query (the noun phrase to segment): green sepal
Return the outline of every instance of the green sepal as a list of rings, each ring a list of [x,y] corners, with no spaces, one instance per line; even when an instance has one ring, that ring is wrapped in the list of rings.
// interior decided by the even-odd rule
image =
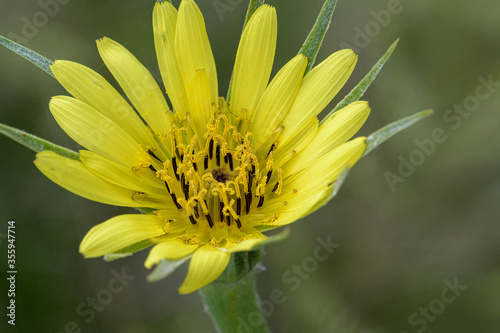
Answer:
[[[0,43],[15,53],[26,59],[35,65],[43,70],[48,74],[54,77],[53,73],[51,72],[50,65],[54,62],[30,49],[23,46],[0,35]]]
[[[136,211],[137,210],[142,213],[145,214],[151,214],[153,212],[159,210],[157,209],[150,208],[144,207],[139,207],[141,208],[136,207]]]
[[[399,41],[399,37],[388,49],[367,74],[349,94],[335,106],[335,108],[331,111],[321,120],[320,125],[325,121],[335,112],[360,99],[364,94],[374,80],[378,75],[380,71],[385,64],[391,56]]]
[[[425,110],[399,120],[389,124],[378,130],[367,137],[367,146],[363,156],[367,155],[370,152],[391,137],[412,125],[421,120],[432,114],[434,110]]]
[[[326,33],[330,25],[331,21],[337,2],[337,0],[326,0],[319,14],[313,27],[305,41],[300,49],[299,54],[302,54],[307,57],[309,61],[304,75],[309,72],[314,64],[317,55],[319,51],[323,41]]]
[[[26,147],[31,149],[36,152],[40,152],[42,151],[49,150],[54,152],[61,156],[76,160],[79,160],[79,154],[73,151],[43,139],[37,137],[24,131],[5,125],[0,123],[0,133],[4,135]]]
[[[169,260],[163,259],[157,264],[155,268],[147,277],[147,282],[156,282],[165,278],[171,274],[180,266],[187,261],[191,257],[187,257],[177,260]]]

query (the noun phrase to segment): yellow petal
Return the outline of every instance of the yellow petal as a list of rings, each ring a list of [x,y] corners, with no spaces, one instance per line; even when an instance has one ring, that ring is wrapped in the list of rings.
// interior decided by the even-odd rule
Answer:
[[[138,207],[138,203],[131,199],[137,192],[114,185],[101,179],[86,168],[81,162],[66,158],[49,151],[44,151],[37,154],[35,164],[40,171],[51,180],[60,186],[82,197],[99,202],[112,205],[132,207]]]
[[[325,154],[351,138],[362,126],[368,117],[370,110],[367,102],[359,101],[351,104],[333,114],[319,129],[317,134],[310,144],[302,151],[291,159],[285,166],[288,173],[295,173],[303,169],[312,161],[316,160]]]
[[[230,259],[230,253],[223,252],[217,249],[210,244],[206,244],[195,252],[191,260],[189,267],[188,275],[179,289],[180,294],[188,294],[208,284],[216,279],[225,269]]]
[[[108,38],[104,38],[97,41],[98,50],[105,64],[118,82],[127,96],[141,116],[155,132],[165,135],[170,129],[168,116],[169,108],[163,95],[155,80],[146,68],[126,49],[118,43]]]
[[[177,238],[169,240],[160,243],[154,246],[151,250],[145,262],[145,267],[149,269],[154,265],[158,264],[162,259],[173,260],[177,260],[188,256],[196,250],[200,246],[198,245],[186,244],[185,242]]]
[[[210,92],[210,84],[207,72],[204,70],[198,70],[192,79],[188,89],[190,111],[188,118],[190,124],[200,139],[207,131],[207,125],[210,121],[211,116],[215,108],[215,101]]]
[[[155,173],[148,168],[141,168],[135,171],[129,168],[105,158],[99,155],[89,151],[82,150],[80,153],[80,159],[85,166],[101,178],[113,184],[133,190],[141,192],[160,194],[167,194],[163,181],[156,177]]]
[[[313,192],[320,191],[324,188],[331,186],[333,182],[337,179],[341,172],[347,167],[351,168],[360,158],[366,148],[366,137],[359,137],[341,145],[324,155],[318,159],[308,159],[307,167],[301,172],[289,178],[284,180],[283,186],[289,189],[293,188],[298,189],[299,193],[310,190]]]
[[[253,133],[252,142],[255,147],[259,147],[280,125],[282,120],[288,112],[291,106],[294,101],[302,81],[303,75],[307,65],[307,58],[302,55],[297,55],[280,70],[266,89],[256,109],[255,114],[249,131]]]
[[[227,242],[223,249],[224,250],[230,253],[236,252],[249,251],[250,251],[261,244],[267,241],[269,241],[269,238],[263,235],[262,236],[264,237],[260,238],[256,238],[248,239],[242,241],[238,243]]]
[[[51,99],[49,107],[54,117],[62,129],[74,140],[85,148],[121,164],[129,166],[136,164],[136,159],[146,153],[141,151],[139,146],[122,128],[87,104],[79,100],[65,96],[56,96]]]
[[[177,19],[177,11],[173,5],[167,1],[156,2],[153,13],[153,18],[154,38],[157,57],[160,71],[167,93],[175,111],[183,118],[186,113],[189,109],[186,92],[184,86],[181,74],[178,67],[175,52],[175,31]]]
[[[64,88],[72,95],[79,100],[89,105],[109,119],[118,124],[135,140],[145,146],[149,146],[157,148],[157,145],[141,119],[140,119],[132,108],[116,90],[99,74],[87,67],[74,62],[57,60],[51,66],[51,71]]]
[[[186,89],[187,90],[196,72],[201,69],[206,71],[210,84],[212,100],[217,100],[218,94],[217,74],[215,63],[205,27],[205,21],[197,5],[191,0],[183,0],[180,5],[178,15],[175,34],[175,49],[178,66]]]
[[[358,56],[351,50],[342,50],[333,54],[313,69],[305,76],[295,101],[283,122],[285,128],[283,135],[285,138],[292,134],[292,131],[311,115],[317,115],[327,106],[346,82],[353,70]]]
[[[306,147],[313,139],[315,137],[318,130],[318,125],[319,121],[315,115],[311,116],[298,127],[293,131],[293,135],[288,136],[284,141],[279,141],[277,147],[274,152],[274,160],[277,165],[281,166]],[[284,140],[281,137],[280,140]]]
[[[275,8],[268,5],[262,5],[253,15],[245,28],[238,49],[234,69],[231,88],[231,99],[230,108],[233,113],[245,118],[245,112],[253,113],[268,83],[272,68],[275,54],[277,33],[277,20]]]
[[[163,229],[166,222],[154,215],[148,215],[130,214],[128,215],[119,215],[95,226],[87,233],[81,243],[79,251],[87,258],[102,256],[117,251],[135,243],[151,238],[160,236],[166,233]]]

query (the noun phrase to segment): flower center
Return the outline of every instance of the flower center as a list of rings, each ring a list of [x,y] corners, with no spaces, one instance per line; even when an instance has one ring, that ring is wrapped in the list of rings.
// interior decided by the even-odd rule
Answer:
[[[242,216],[254,212],[264,205],[265,199],[273,193],[279,195],[282,187],[283,172],[280,168],[274,169],[272,148],[264,159],[259,160],[253,150],[251,142],[251,133],[246,133],[244,137],[238,132],[235,126],[231,125],[225,115],[213,115],[204,136],[200,139],[187,128],[172,125],[169,133],[162,139],[166,157],[170,156],[167,161],[161,161],[151,149],[147,149],[148,154],[152,157],[149,166],[164,183],[168,192],[177,208],[185,210],[192,225],[206,222],[211,229],[217,223],[225,223],[228,227],[233,224],[240,228],[242,227]]]

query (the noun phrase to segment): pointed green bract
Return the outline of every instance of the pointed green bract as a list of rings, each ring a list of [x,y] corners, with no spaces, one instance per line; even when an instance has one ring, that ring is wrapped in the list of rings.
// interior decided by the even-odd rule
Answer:
[[[54,152],[61,156],[69,158],[76,160],[79,160],[79,155],[78,153],[48,141],[37,137],[24,131],[5,125],[0,123],[0,133],[36,152],[40,152],[42,151],[49,150]]]
[[[387,125],[377,131],[373,133],[367,137],[367,146],[364,155],[366,155],[370,152],[388,139],[417,122],[432,114],[434,110],[425,110],[417,113],[394,122]]]
[[[335,112],[354,102],[359,100],[364,94],[368,88],[377,76],[384,65],[388,61],[399,41],[399,37],[389,48],[385,53],[372,68],[368,73],[358,84],[343,100],[338,103],[332,111],[331,111],[321,120],[320,125],[327,119]]]
[[[0,43],[15,53],[21,56],[34,64],[40,68],[53,77],[54,76],[50,69],[50,65],[54,62],[31,50],[0,35]]]
[[[308,58],[309,62],[304,75],[311,70],[323,41],[325,35],[329,27],[332,17],[334,11],[338,0],[326,0],[319,14],[313,27],[301,48],[298,54],[303,54]]]
[[[187,257],[177,260],[169,260],[163,259],[159,262],[155,268],[152,273],[147,276],[147,282],[156,282],[166,277],[174,272],[175,270],[189,259],[189,257]]]

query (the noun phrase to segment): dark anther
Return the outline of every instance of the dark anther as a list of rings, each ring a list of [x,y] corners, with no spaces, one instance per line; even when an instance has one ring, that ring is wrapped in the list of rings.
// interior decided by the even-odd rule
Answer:
[[[196,219],[191,215],[189,217],[190,221],[193,225],[197,223]]]
[[[232,155],[233,154],[229,153],[225,156],[227,156],[230,170],[233,171],[233,160]]]
[[[177,173],[177,162],[175,157],[173,157],[172,160],[172,165],[174,174],[178,182],[180,180],[179,177],[179,175]]]
[[[239,229],[240,227],[241,229],[242,224],[241,226],[241,221],[238,219],[235,220],[235,221]]]
[[[157,171],[150,163],[149,168],[149,169],[153,171],[153,172],[157,172]]]
[[[256,169],[254,164],[252,164],[252,168],[251,173],[252,176],[255,176]]]
[[[220,166],[220,159],[221,149],[220,145],[217,145],[216,148],[216,158],[217,166]]]
[[[226,215],[226,220],[227,226],[230,226],[231,222],[231,217],[229,214],[227,217]]]
[[[157,160],[163,163],[163,161],[162,161],[155,155],[151,149],[148,149],[147,152],[148,154]]]
[[[252,195],[251,193],[247,193],[245,194],[246,208],[246,214],[248,214],[250,210],[250,208],[252,201]]]
[[[257,206],[259,208],[260,206],[261,208],[264,203],[264,196],[260,196],[259,202]]]
[[[214,143],[213,139],[210,139],[209,144],[209,156],[211,160],[213,156],[213,154]]]
[[[205,215],[205,216],[209,224],[210,228],[212,228],[214,224],[212,218],[210,214],[209,214]]]
[[[228,157],[227,153],[224,157],[224,161],[227,165],[228,161]]]
[[[270,153],[275,149],[276,145],[273,143],[266,157],[266,158],[269,157]]]
[[[269,181],[271,177],[272,173],[272,169],[268,171],[266,179],[266,186]]]
[[[173,201],[177,208],[178,209],[182,209],[182,207],[177,201],[177,199],[175,193],[171,193],[170,195],[171,195]]]
[[[274,192],[278,189],[279,185],[279,181],[277,181],[272,191],[273,192]]]
[[[195,171],[198,171],[196,162],[193,162],[193,167]]]
[[[220,202],[219,204],[220,208],[219,215],[220,213],[219,218],[220,219],[218,220],[223,221],[224,217],[223,210],[224,206],[223,203]]]
[[[205,156],[204,159],[204,169],[207,169],[208,167],[208,163],[209,159],[208,161],[208,156]]]
[[[181,186],[183,190],[184,195],[186,200],[188,200],[189,196],[189,186],[185,181],[185,176],[183,173],[181,176]]]
[[[241,214],[241,198],[238,197],[236,201],[236,214],[239,215]]]
[[[251,190],[253,183],[253,176],[254,175],[250,174],[248,176],[248,187],[250,191],[251,191]]]
[[[199,218],[200,214],[199,216],[198,204],[198,202],[196,206],[194,206],[194,211],[196,219],[197,218]]]

